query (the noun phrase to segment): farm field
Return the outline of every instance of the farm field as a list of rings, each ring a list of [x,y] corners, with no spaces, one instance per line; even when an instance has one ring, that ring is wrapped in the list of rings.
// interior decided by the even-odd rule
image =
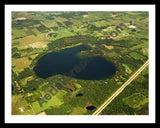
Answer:
[[[14,11],[12,14],[12,83],[12,115],[91,115],[119,88],[129,79],[131,75],[139,69],[148,59],[149,50],[148,25],[148,12],[109,12],[84,11],[74,12],[70,11],[66,12],[60,11],[60,12],[31,11],[27,12],[23,11],[19,12]],[[149,100],[148,89],[148,68],[147,68],[132,82],[100,113],[103,115],[148,115],[148,106]]]

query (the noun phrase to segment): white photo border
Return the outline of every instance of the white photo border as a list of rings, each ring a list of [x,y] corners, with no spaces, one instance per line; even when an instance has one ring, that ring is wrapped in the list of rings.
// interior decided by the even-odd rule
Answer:
[[[5,5],[5,123],[155,123],[155,5]],[[100,116],[86,115],[82,115],[76,116],[72,115],[70,116],[66,115],[60,116],[62,115],[48,115],[44,116],[30,115],[11,115],[11,12],[14,11],[148,11],[149,13],[149,115],[106,115]]]

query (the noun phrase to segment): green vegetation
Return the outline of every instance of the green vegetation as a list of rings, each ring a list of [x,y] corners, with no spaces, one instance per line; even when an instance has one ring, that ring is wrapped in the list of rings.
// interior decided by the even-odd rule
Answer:
[[[31,12],[12,12],[12,83],[13,87],[12,100],[13,115],[25,115],[29,114],[32,115],[36,113],[45,112],[49,115],[90,115],[121,86],[144,62],[148,60],[148,12],[72,12]],[[88,45],[93,49],[80,52],[85,57],[102,56],[113,62],[116,67],[116,74],[109,79],[97,80],[84,80],[62,75],[56,75],[43,79],[38,77],[33,70],[39,59],[48,53],[61,50],[62,49],[73,47],[80,44],[84,44]],[[102,114],[117,115],[132,115],[137,114],[144,115],[148,115],[148,69],[145,69],[130,85],[126,87],[122,93],[117,97],[103,110]],[[43,104],[41,108],[37,99],[46,95],[52,86],[58,90],[52,98]],[[121,24],[119,23],[124,23],[127,27],[118,32],[115,27]],[[96,109],[90,110],[85,109],[90,105],[94,105]],[[117,36],[114,37],[110,36],[113,31],[117,32]],[[24,112],[20,112],[20,108],[24,108]],[[128,28],[132,25],[131,24],[137,28]],[[75,96],[80,93],[84,96]],[[72,85],[73,90],[67,86]],[[110,41],[105,39],[109,36]],[[65,86],[63,83],[65,78]],[[35,112],[32,111],[31,106]]]
[[[121,115],[148,115],[148,93],[149,95],[148,88],[149,88],[148,85],[148,68],[146,68],[139,77],[130,84],[124,89],[122,93],[121,93],[102,111],[102,114],[109,115],[114,115],[112,114]]]
[[[131,52],[129,55],[135,59],[143,59],[144,57],[136,52]]]
[[[122,64],[125,68],[125,69],[128,74],[132,73],[132,71],[127,65],[123,64]]]
[[[124,98],[123,97],[123,102],[132,108],[136,108],[139,107],[139,106],[144,104],[148,102],[148,98],[147,98],[143,95],[139,93],[134,93],[134,94],[128,97]]]
[[[38,101],[33,102],[32,105],[33,108],[37,114],[41,112],[42,111],[43,111],[48,108],[51,107],[57,107],[61,105],[62,103],[63,105],[63,98],[62,100],[63,94],[64,96],[66,92],[65,91],[61,91],[59,92],[54,96],[52,96],[51,100],[46,100],[44,101],[48,101],[43,103],[43,107],[40,107],[39,103],[38,102]],[[45,96],[44,92],[41,92],[43,98],[44,94]]]

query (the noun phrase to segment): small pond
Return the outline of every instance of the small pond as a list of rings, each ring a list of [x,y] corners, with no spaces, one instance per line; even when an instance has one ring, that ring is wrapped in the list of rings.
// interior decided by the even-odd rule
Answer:
[[[95,106],[91,105],[92,106],[87,106],[86,109],[88,110],[92,110],[96,108]]]
[[[76,97],[80,96],[84,96],[83,95],[82,93],[78,93],[76,96]]]

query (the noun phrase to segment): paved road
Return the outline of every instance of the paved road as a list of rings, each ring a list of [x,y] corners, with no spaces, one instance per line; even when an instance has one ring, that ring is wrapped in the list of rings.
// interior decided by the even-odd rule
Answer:
[[[124,88],[132,82],[148,65],[149,64],[149,60],[148,60],[133,74],[118,90],[114,93],[114,94],[101,105],[92,115],[99,115],[104,108],[117,96],[122,92]]]

